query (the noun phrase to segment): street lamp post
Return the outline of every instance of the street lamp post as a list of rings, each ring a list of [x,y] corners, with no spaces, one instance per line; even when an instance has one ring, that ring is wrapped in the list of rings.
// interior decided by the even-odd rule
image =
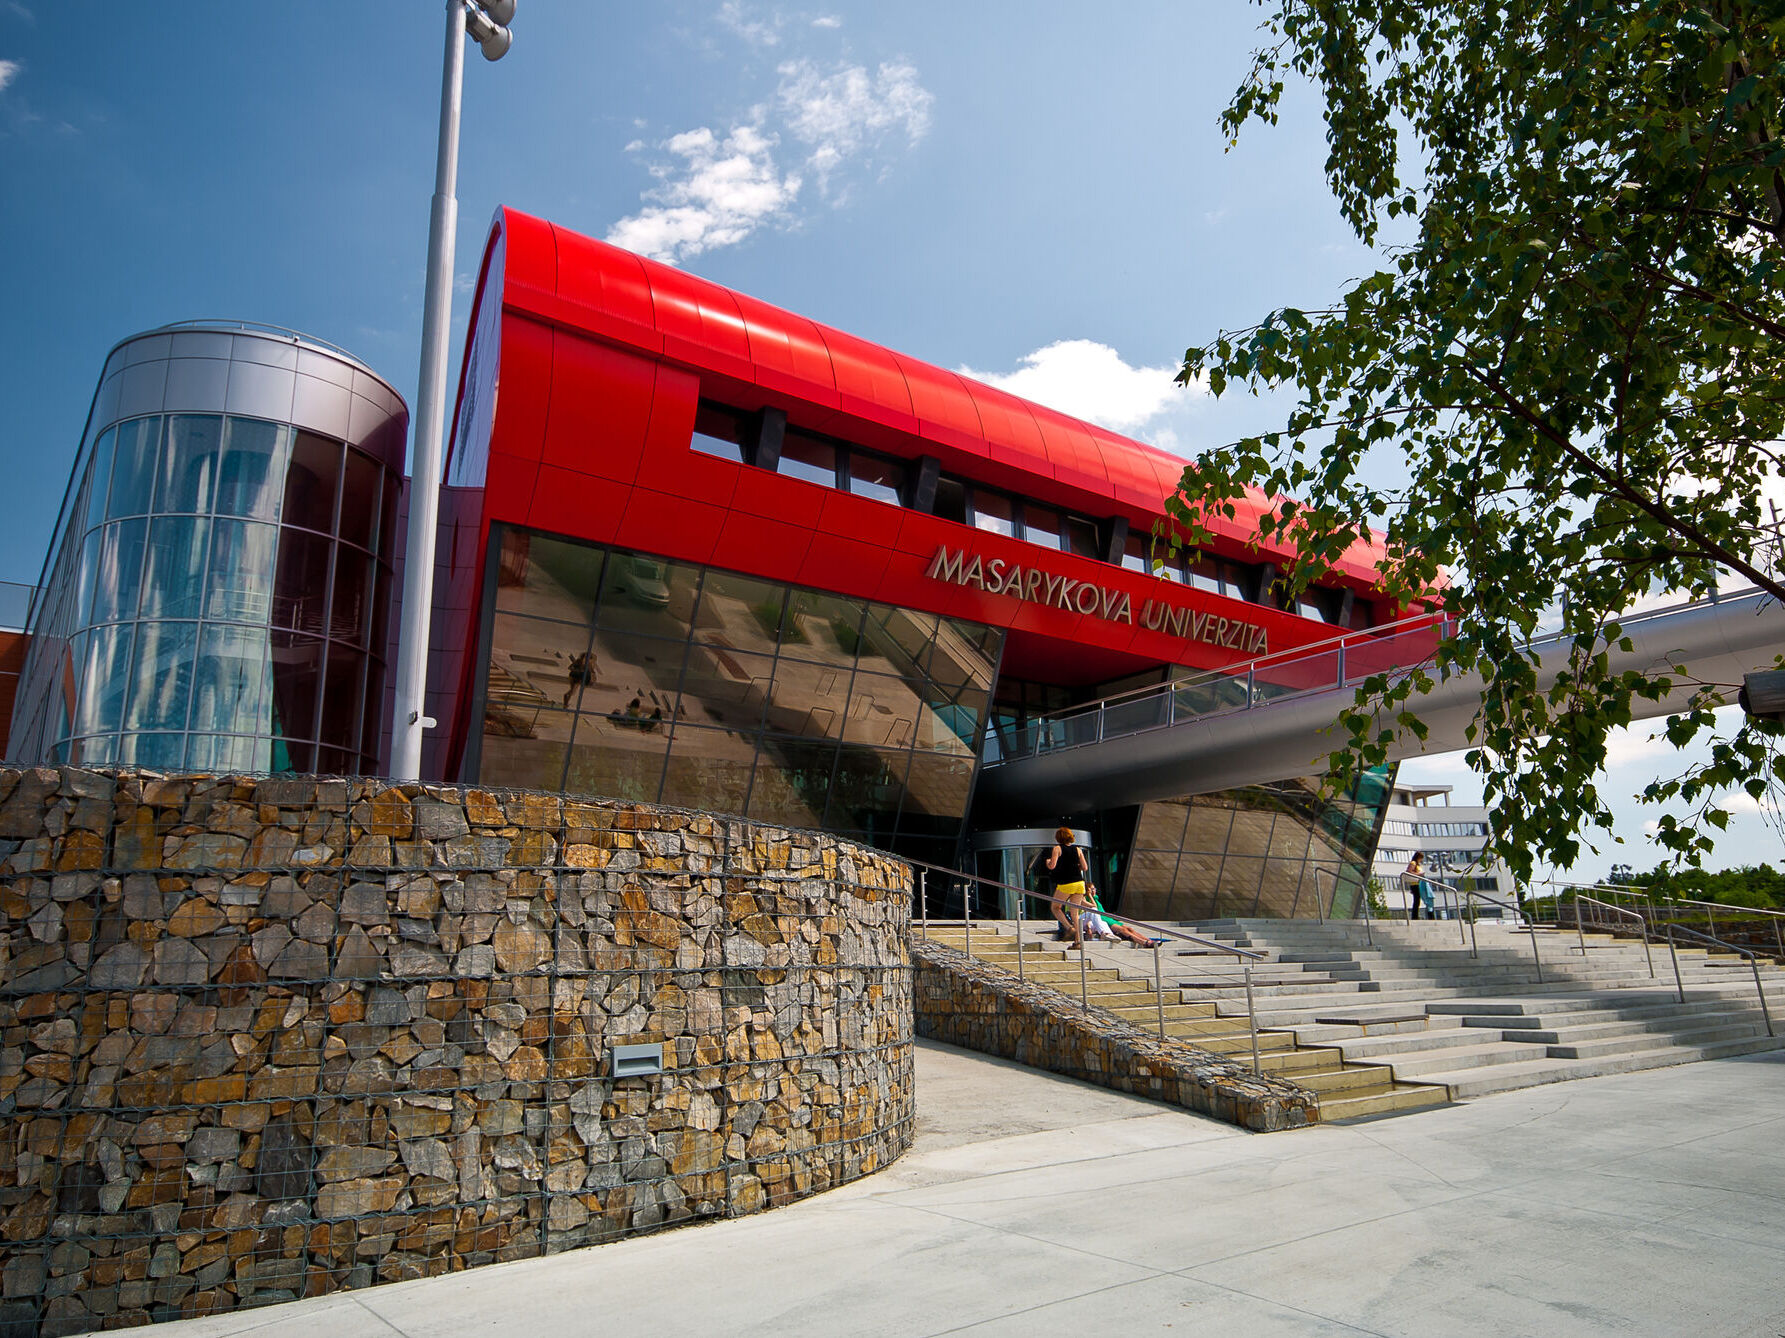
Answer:
[[[451,291],[456,235],[456,182],[464,45],[467,34],[478,42],[486,59],[494,62],[509,50],[515,0],[448,0],[435,192],[432,201],[419,381],[412,463],[404,582],[397,657],[390,771],[394,779],[419,779],[423,731],[436,723],[424,714],[435,549],[437,533],[451,311]]]

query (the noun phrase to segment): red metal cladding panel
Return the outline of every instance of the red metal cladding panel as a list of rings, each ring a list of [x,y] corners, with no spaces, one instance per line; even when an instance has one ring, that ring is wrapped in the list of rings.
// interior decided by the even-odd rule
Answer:
[[[570,538],[605,544],[615,542],[631,491],[625,484],[547,465],[541,465],[526,520],[529,527]]]
[[[554,335],[553,366],[543,463],[628,483],[637,476],[640,457],[651,438],[650,429],[658,368],[649,360],[559,330]]]
[[[618,546],[642,551],[685,562],[704,564],[710,562],[718,536],[728,514],[724,507],[637,487],[628,498],[615,542]]]
[[[782,581],[793,580],[795,573],[801,571],[814,536],[811,530],[800,525],[750,514],[733,509],[725,517],[712,552],[711,562],[720,568],[773,576]]]
[[[1169,482],[1163,477],[1165,471],[1154,466],[1154,462],[1141,457],[1136,453],[1119,449],[1106,440],[1099,443],[1098,456],[1108,479],[1106,486],[1114,497],[1153,516],[1161,512],[1164,499],[1177,480],[1177,471],[1171,471]]]
[[[759,385],[831,412],[838,407],[836,377],[828,348],[815,323],[743,294],[733,294],[743,318]]]
[[[888,562],[873,597],[882,602],[996,625],[996,601],[979,590],[933,579],[926,575],[931,561],[931,554],[918,555],[904,550],[896,550],[888,554]]]
[[[734,465],[737,475],[730,505],[732,509],[755,515],[781,519],[815,529],[819,523],[827,495],[826,489],[759,469]],[[789,483],[802,483],[804,486],[790,487]]]
[[[544,450],[551,385],[554,336],[550,328],[509,311],[502,317],[500,339],[500,381],[490,450],[537,462]]]
[[[1031,414],[1054,466],[1054,476],[1062,485],[1085,490],[1106,498],[1109,494],[1109,481],[1098,442],[1084,424],[1043,406],[1031,406]]]
[[[504,208],[499,210],[492,228],[492,239],[498,230],[505,238],[504,272],[501,277],[505,294],[511,289],[524,288],[552,294],[558,289],[558,239],[562,234],[548,222],[514,210]]]
[[[820,587],[866,599],[877,598],[883,575],[893,554],[879,545],[839,535],[820,532],[813,534],[798,572],[787,578],[793,583]]]
[[[663,334],[665,356],[698,369],[716,371],[746,383],[755,381],[755,366],[741,313],[730,291],[679,270],[662,266],[652,266],[648,272],[657,329]]]
[[[487,519],[527,523],[540,466],[536,460],[528,460],[495,450],[490,457],[484,488],[483,513]]]
[[[1029,405],[1015,396],[979,383],[968,381],[963,384],[973,400],[984,429],[987,449],[992,459],[1042,481],[1055,478],[1055,464]]]
[[[959,376],[923,362],[894,353],[893,357],[908,388],[923,439],[967,451],[984,452],[987,435],[973,399]]]
[[[559,228],[555,231],[559,258],[557,296],[573,307],[577,321],[591,332],[626,342],[649,352],[660,352],[663,341],[655,323],[652,294],[646,271],[647,262],[633,254]]]
[[[904,512],[900,508],[887,503],[830,490],[825,496],[818,528],[827,533],[855,537],[888,549],[897,547]]]
[[[840,409],[866,423],[886,428],[910,438],[918,437],[918,421],[912,406],[910,390],[892,354],[886,349],[838,331],[819,326],[834,368]],[[908,455],[911,444],[908,439],[901,444]],[[874,445],[882,443],[864,440],[863,444]]]
[[[944,545],[959,547],[973,532],[965,530],[959,525],[919,512],[903,512],[901,516],[901,525],[895,546],[898,551],[920,557],[927,563],[938,548]]]
[[[647,442],[637,478],[638,486],[729,507],[739,471],[735,463],[692,450],[691,443],[701,386],[697,376],[679,367],[662,365],[657,368]]]

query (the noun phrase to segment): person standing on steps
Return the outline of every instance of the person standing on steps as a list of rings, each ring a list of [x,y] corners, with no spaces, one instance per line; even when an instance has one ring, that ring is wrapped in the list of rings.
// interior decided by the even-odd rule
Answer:
[[[1422,906],[1426,909],[1428,918],[1437,918],[1431,906],[1429,887],[1423,875],[1423,853],[1415,851],[1402,877],[1403,885],[1409,896],[1409,920],[1419,920]]]
[[[1075,946],[1083,945],[1079,916],[1088,906],[1085,875],[1088,869],[1088,861],[1083,851],[1074,844],[1072,830],[1062,826],[1055,831],[1055,844],[1049,851],[1045,864],[1053,879],[1055,895],[1068,903],[1064,909],[1070,914],[1073,942]]]

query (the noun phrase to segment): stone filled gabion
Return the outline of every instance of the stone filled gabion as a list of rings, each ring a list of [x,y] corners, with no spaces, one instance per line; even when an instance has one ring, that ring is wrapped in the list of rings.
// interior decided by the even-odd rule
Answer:
[[[10,1159],[0,1176],[0,1332],[58,1334],[206,1313],[536,1255],[685,1221],[748,1213],[852,1180],[887,1165],[909,1145],[913,1123],[909,868],[844,841],[695,813],[554,795],[309,777],[173,777],[68,769],[0,770],[0,1115]],[[610,1045],[661,1043],[663,1074],[614,1079]]]
[[[1177,1041],[1165,1040],[1102,1009],[1084,1010],[1078,1000],[1048,985],[1020,980],[1014,972],[921,937],[914,942],[916,1028],[921,1036],[1100,1085],[1166,1102],[1261,1133],[1308,1126],[1319,1121],[1318,1094],[1281,1079],[1252,1073],[1250,1065]]]

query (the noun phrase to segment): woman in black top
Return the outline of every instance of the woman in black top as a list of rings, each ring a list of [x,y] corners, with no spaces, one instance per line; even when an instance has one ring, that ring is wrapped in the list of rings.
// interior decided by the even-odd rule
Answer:
[[[1062,827],[1055,831],[1055,844],[1049,853],[1045,866],[1053,876],[1055,895],[1067,904],[1055,906],[1056,915],[1067,923],[1075,946],[1083,941],[1079,917],[1088,906],[1085,875],[1088,870],[1088,862],[1083,851],[1074,844],[1072,830]]]

